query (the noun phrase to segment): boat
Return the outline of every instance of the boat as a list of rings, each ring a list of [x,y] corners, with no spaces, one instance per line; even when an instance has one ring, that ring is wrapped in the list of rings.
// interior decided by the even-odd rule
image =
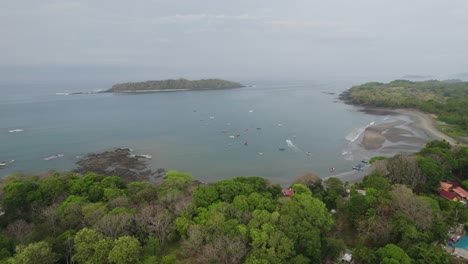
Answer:
[[[152,156],[150,155],[142,154],[138,154],[140,155],[135,155],[135,157],[140,158],[152,159]]]
[[[248,142],[246,140],[244,143],[244,146],[248,146]]]
[[[281,151],[285,151],[285,148],[282,147],[278,149]]]
[[[0,169],[6,167],[6,166],[15,162],[15,160],[12,160],[8,161],[0,162]]]
[[[24,132],[23,131],[25,130],[21,129],[13,129],[8,131],[10,133]]]
[[[365,166],[361,164],[357,164],[351,168],[354,170],[360,170]]]
[[[52,155],[48,157],[44,158],[45,161],[46,159],[46,161],[59,158],[64,157],[64,154],[54,154],[56,155]]]
[[[336,171],[335,170],[334,166],[333,168],[332,166],[329,171],[332,172]]]

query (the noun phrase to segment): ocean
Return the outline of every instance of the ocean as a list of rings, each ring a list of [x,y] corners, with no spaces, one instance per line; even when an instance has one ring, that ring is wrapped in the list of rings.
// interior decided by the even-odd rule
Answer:
[[[99,94],[63,95],[70,92],[89,91],[96,89],[108,89],[111,84],[30,84],[0,85],[0,161],[16,160],[15,162],[0,170],[0,177],[19,172],[31,174],[52,170],[72,170],[79,159],[88,153],[99,152],[119,147],[133,148],[136,154],[152,155],[152,159],[146,161],[151,169],[163,168],[191,173],[196,179],[207,182],[239,176],[259,176],[269,178],[272,182],[284,184],[306,172],[312,171],[324,177],[330,176],[330,167],[336,168],[334,174],[350,171],[352,166],[359,161],[377,154],[363,149],[359,144],[362,133],[367,126],[389,121],[399,117],[370,115],[359,111],[359,107],[344,104],[336,98],[340,93],[359,82],[347,80],[317,81],[246,81],[241,82],[251,86],[237,89],[136,94]],[[63,153],[63,157],[53,157]]]

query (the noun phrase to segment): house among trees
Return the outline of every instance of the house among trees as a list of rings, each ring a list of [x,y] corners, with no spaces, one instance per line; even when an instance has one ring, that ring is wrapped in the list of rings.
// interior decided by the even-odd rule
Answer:
[[[454,182],[440,182],[439,193],[440,196],[448,200],[454,201],[458,201],[462,202],[466,204],[466,202],[468,198],[468,191],[467,191],[461,187],[458,183]]]
[[[294,189],[293,191],[290,187],[289,189],[286,189],[282,190],[282,192],[283,196],[290,197],[294,194]]]
[[[456,195],[448,191],[441,189],[439,191],[439,195],[444,198],[448,200],[454,201],[458,201],[458,199]]]

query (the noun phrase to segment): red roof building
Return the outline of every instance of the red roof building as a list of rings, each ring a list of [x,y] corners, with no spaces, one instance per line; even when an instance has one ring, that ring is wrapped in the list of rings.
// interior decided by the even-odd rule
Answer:
[[[445,182],[440,182],[440,188],[446,191],[449,191],[453,186],[453,184]]]
[[[468,196],[468,192],[461,187],[455,187],[457,188],[453,189],[453,193],[454,192],[459,196],[462,198],[465,198],[465,200]]]
[[[439,189],[439,195],[444,198],[451,201],[458,201],[458,199],[456,195],[447,191],[441,189],[440,191]]]
[[[287,197],[289,197],[293,195],[294,193],[294,189],[293,191],[290,187],[289,189],[286,189],[282,190],[282,194]]]

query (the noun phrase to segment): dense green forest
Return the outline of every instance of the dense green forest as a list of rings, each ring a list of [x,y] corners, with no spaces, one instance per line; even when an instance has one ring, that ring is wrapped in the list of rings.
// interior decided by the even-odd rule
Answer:
[[[468,137],[468,99],[468,82],[442,82],[434,80],[419,82],[415,82],[404,80],[397,80],[386,84],[382,83],[374,82],[352,87],[347,94],[348,98],[352,103],[377,106],[393,107],[414,108],[426,112],[436,114],[439,120],[446,123],[439,127],[442,131],[452,136],[459,136]]]
[[[137,82],[117,84],[113,85],[110,91],[115,92],[126,92],[149,91],[174,90],[194,90],[215,89],[238,88],[244,86],[239,83],[218,79],[186,80],[188,79],[169,79],[167,80],[149,81],[141,82]]]
[[[387,159],[379,158],[372,164],[373,170],[362,182],[351,185],[336,178],[330,178],[323,182],[317,175],[309,174],[298,177],[290,187],[296,192],[290,197],[283,197],[280,186],[269,184],[266,179],[258,177],[240,177],[218,181],[208,185],[200,185],[188,174],[170,170],[159,184],[146,181],[124,182],[119,176],[105,176],[92,173],[81,174],[52,172],[46,175],[12,175],[1,181],[1,207],[4,214],[0,216],[0,263],[279,263],[331,263],[338,261],[345,250],[352,250],[355,263],[452,263],[456,261],[440,246],[446,244],[449,227],[468,222],[468,210],[462,203],[445,200],[437,195],[440,180],[452,179],[468,188],[468,147],[454,146],[442,141],[433,141],[416,154],[401,154]]]

